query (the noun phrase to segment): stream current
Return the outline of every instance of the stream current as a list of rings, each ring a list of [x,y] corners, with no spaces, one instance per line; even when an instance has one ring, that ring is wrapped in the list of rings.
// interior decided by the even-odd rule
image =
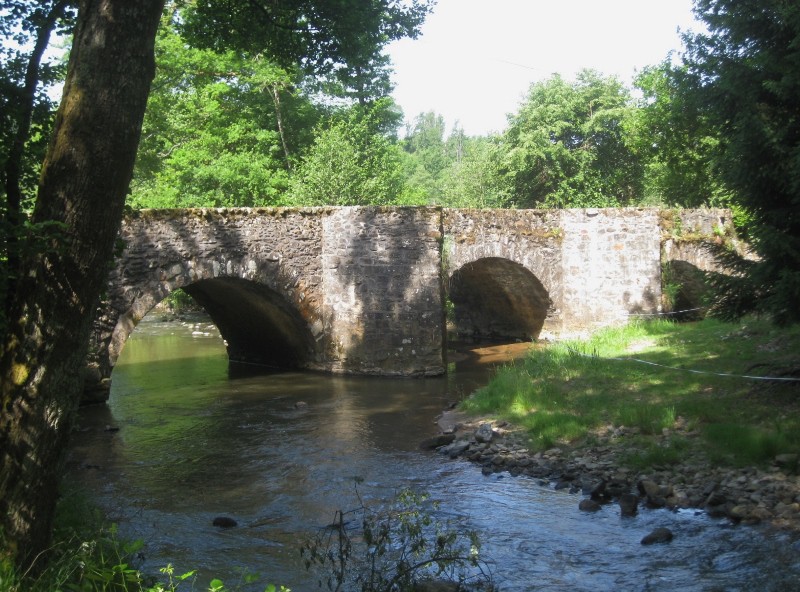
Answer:
[[[86,489],[94,501],[119,525],[122,536],[145,541],[143,571],[152,573],[171,562],[178,573],[199,569],[198,590],[213,576],[234,584],[244,569],[300,592],[318,588],[304,567],[298,551],[302,542],[333,520],[336,511],[357,507],[356,489],[366,505],[387,503],[403,488],[427,493],[440,503],[440,513],[477,531],[496,584],[503,591],[667,591],[800,590],[800,541],[770,528],[736,526],[693,512],[643,511],[634,519],[621,519],[615,505],[593,514],[578,511],[580,497],[539,484],[537,480],[500,474],[483,475],[478,465],[419,450],[420,441],[437,433],[435,419],[445,407],[487,381],[493,363],[521,354],[521,347],[491,348],[463,356],[445,377],[422,379],[362,378],[298,372],[268,373],[253,367],[229,367],[223,341],[208,320],[192,324],[166,323],[147,317],[129,339],[115,369],[109,404],[82,408],[68,459],[68,482]],[[671,529],[676,537],[667,545],[641,546],[641,538],[660,525]],[[231,516],[239,526],[225,530],[211,526],[215,516]]]

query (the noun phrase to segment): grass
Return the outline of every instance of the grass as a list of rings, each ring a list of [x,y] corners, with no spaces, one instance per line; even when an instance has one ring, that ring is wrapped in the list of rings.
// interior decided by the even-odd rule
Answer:
[[[526,360],[499,369],[491,382],[461,404],[464,411],[506,419],[527,431],[533,449],[545,449],[558,445],[577,445],[590,442],[594,434],[618,427],[632,428],[645,452],[627,455],[631,465],[675,463],[691,443],[676,443],[682,437],[688,437],[714,461],[726,465],[755,465],[769,462],[776,454],[800,452],[800,383],[750,380],[741,375],[769,376],[800,375],[800,327],[778,329],[764,321],[750,320],[741,324],[728,324],[713,320],[682,324],[659,320],[601,330],[587,340],[564,342],[542,347],[533,347]],[[679,428],[667,447],[658,442],[663,431]]]

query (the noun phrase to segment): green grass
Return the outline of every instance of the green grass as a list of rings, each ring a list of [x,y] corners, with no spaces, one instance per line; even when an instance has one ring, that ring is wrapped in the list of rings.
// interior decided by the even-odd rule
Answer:
[[[780,330],[762,321],[749,320],[743,324],[726,324],[711,319],[696,323],[678,324],[666,321],[642,322],[600,331],[587,340],[566,342],[542,347],[534,346],[525,361],[499,369],[491,382],[461,404],[470,413],[496,416],[510,421],[526,430],[535,449],[585,442],[601,429],[624,426],[654,440],[678,424],[700,435],[693,440],[716,461],[730,465],[761,464],[781,453],[800,451],[800,383],[774,383],[718,374],[779,376],[788,369],[800,370],[800,327]],[[652,444],[649,453],[630,457],[632,464],[642,465],[650,456],[653,464],[670,464],[681,450],[671,450]]]

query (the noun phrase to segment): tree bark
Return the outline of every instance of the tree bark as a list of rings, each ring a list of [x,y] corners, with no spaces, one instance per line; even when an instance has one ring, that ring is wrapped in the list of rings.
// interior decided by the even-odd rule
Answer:
[[[64,450],[82,389],[82,371],[93,313],[103,290],[133,168],[147,98],[154,73],[154,38],[165,0],[81,0],[62,101],[57,114],[55,128],[42,169],[33,223],[56,222],[58,226],[45,252],[24,256],[14,291],[7,337],[0,356],[1,403],[0,426],[0,523],[4,537],[0,552],[22,569],[31,567],[49,544]]]

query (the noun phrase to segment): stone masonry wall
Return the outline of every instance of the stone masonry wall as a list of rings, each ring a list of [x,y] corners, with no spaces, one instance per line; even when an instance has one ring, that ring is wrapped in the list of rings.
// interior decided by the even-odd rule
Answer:
[[[109,277],[108,298],[98,316],[89,362],[91,382],[107,379],[127,337],[142,317],[173,290],[183,287],[205,306],[227,341],[230,358],[360,374],[429,375],[444,372],[446,290],[454,301],[458,334],[475,338],[509,337],[524,340],[538,337],[540,332],[563,334],[626,321],[630,316],[660,312],[662,258],[688,260],[699,268],[713,268],[713,262],[702,258],[699,237],[718,236],[731,222],[725,210],[670,212],[644,208],[567,210],[458,210],[434,208],[326,207],[320,208],[211,209],[144,211],[127,215],[120,230],[123,248]]]
[[[211,209],[151,210],[131,213],[124,218],[120,233],[120,244],[124,246],[109,276],[107,297],[99,313],[90,350],[90,383],[108,378],[128,335],[148,312],[173,290],[220,278],[244,280],[262,286],[292,303],[314,337],[323,341],[321,309],[322,280],[320,246],[323,209]],[[316,357],[318,352],[309,352],[310,357]]]
[[[660,212],[662,237],[662,282],[664,286],[663,304],[665,311],[682,319],[702,318],[707,310],[708,289],[707,282],[709,274],[724,273],[714,256],[713,247],[726,246],[746,253],[747,247],[737,239],[730,210],[724,209],[705,209],[701,210],[664,210]]]
[[[88,384],[105,386],[126,339],[139,321],[171,291],[182,287],[204,305],[226,340],[230,359],[269,364],[289,360],[301,367],[337,372],[409,375],[435,374],[444,372],[440,267],[441,249],[440,212],[434,209],[329,208],[266,208],[258,209],[214,209],[139,211],[125,217],[119,236],[124,247],[109,278],[108,297],[98,315],[90,352]],[[277,358],[288,349],[292,355]]]
[[[581,332],[605,325],[625,323],[632,315],[659,313],[661,304],[661,268],[660,263],[661,239],[658,210],[649,208],[575,209],[561,211],[561,225],[563,232],[563,321],[562,330],[566,332]]]
[[[323,244],[324,312],[332,348],[327,357],[331,362],[330,370],[366,374],[431,375],[444,373],[443,350],[444,346],[442,326],[443,306],[440,274],[441,246],[440,211],[434,208],[345,208],[333,211],[323,222]]]

